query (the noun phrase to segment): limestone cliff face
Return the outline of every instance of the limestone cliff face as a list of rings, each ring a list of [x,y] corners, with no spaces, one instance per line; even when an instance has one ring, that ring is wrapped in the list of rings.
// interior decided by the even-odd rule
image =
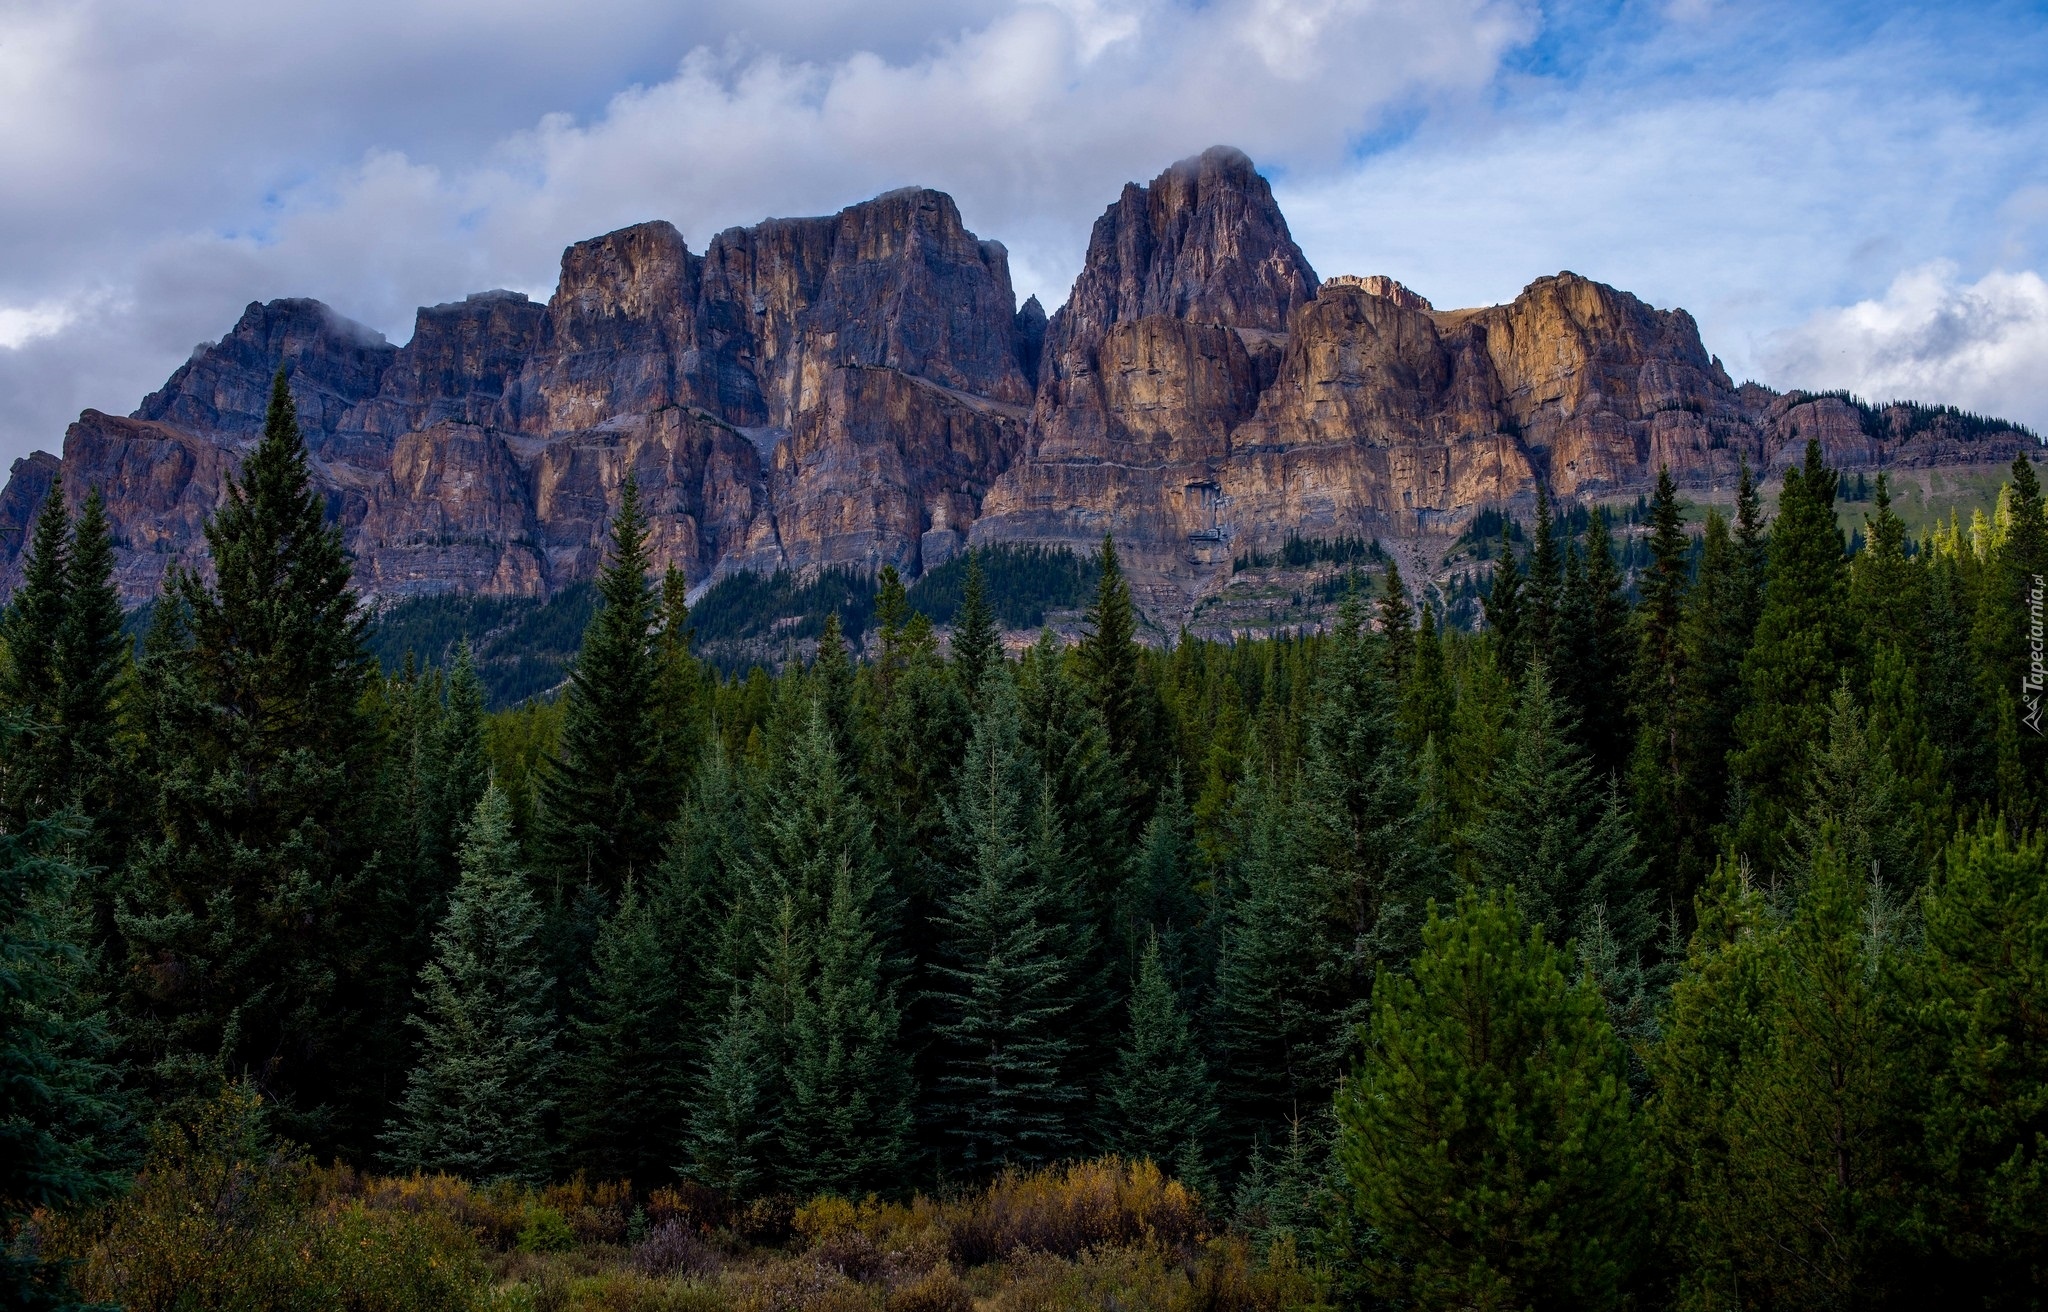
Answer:
[[[1742,461],[1765,473],[1797,459],[1811,437],[1843,468],[2001,464],[2036,444],[2025,433],[1942,412],[1733,385],[1688,316],[1570,273],[1537,279],[1508,304],[1448,311],[1383,274],[1317,280],[1249,159],[1220,147],[1125,189],[1097,222],[1072,295],[1049,319],[1035,298],[1016,306],[1004,247],[967,231],[950,197],[907,188],[820,218],[776,219],[715,234],[701,256],[666,222],[644,223],[570,246],[545,304],[502,290],[422,309],[402,349],[310,300],[252,304],[223,340],[199,351],[127,420],[87,410],[66,434],[63,455],[18,460],[0,499],[0,596],[17,583],[28,524],[57,473],[74,508],[92,486],[107,495],[125,600],[151,596],[169,563],[205,567],[202,526],[261,427],[271,379],[282,365],[296,398],[318,481],[351,544],[364,590],[385,597],[454,590],[537,596],[594,574],[621,482],[638,479],[656,560],[701,582],[735,569],[891,564],[915,573],[975,542],[1034,541],[1089,547],[1114,532],[1145,604],[1168,613],[1227,578],[1234,556],[1303,534],[1424,538],[1457,532],[1480,506],[1527,507],[1540,482],[1563,501],[1647,491],[1664,465],[1687,486],[1729,485]]]

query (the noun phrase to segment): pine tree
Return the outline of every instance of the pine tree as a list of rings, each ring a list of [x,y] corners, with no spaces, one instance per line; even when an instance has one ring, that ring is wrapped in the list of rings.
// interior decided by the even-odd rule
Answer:
[[[952,662],[957,682],[971,701],[977,700],[981,680],[1002,658],[1000,633],[985,597],[986,582],[979,551],[969,551],[962,604],[957,616],[951,646]]]
[[[1737,846],[1767,871],[1780,858],[1774,840],[1804,798],[1815,745],[1825,741],[1827,706],[1842,667],[1853,657],[1853,635],[1848,624],[1843,546],[1833,511],[1837,475],[1824,465],[1818,443],[1809,442],[1803,468],[1788,469],[1770,544],[1769,580],[1753,644],[1743,663],[1743,683],[1749,701],[1736,722],[1737,748],[1730,760],[1731,771],[1744,790],[1745,812],[1736,835]]]
[[[68,933],[83,917],[65,915],[80,873],[57,854],[78,840],[76,813],[31,819],[23,827],[0,826],[0,1012],[0,1236],[0,1302],[11,1308],[73,1308],[61,1266],[41,1261],[35,1244],[17,1242],[21,1228],[37,1210],[70,1211],[112,1196],[126,1182],[125,1157],[131,1139],[109,1034],[82,986],[89,965],[83,945]],[[19,749],[25,717],[17,710],[0,711],[0,757]]]
[[[145,654],[145,771],[155,782],[150,831],[138,837],[130,868],[136,913],[122,920],[130,959],[156,962],[152,970],[126,974],[135,1041],[154,1059],[167,1096],[209,1096],[223,1073],[251,1078],[294,1134],[321,1146],[366,1135],[360,1085],[379,1076],[358,1050],[375,1021],[356,978],[387,949],[359,934],[380,922],[363,907],[375,894],[356,880],[369,849],[371,724],[360,708],[370,670],[363,644],[364,624],[339,528],[326,526],[283,371],[273,383],[264,436],[226,488],[225,502],[205,525],[215,582],[187,570],[173,573]]]
[[[1150,1158],[1198,1190],[1213,1189],[1207,1159],[1216,1116],[1215,1092],[1187,1017],[1179,1006],[1156,941],[1150,941],[1141,956],[1130,1001],[1128,1035],[1107,1090],[1108,1148],[1129,1159]]]
[[[1591,981],[1570,982],[1568,961],[1522,921],[1512,897],[1466,895],[1451,916],[1432,916],[1411,977],[1388,975],[1378,988],[1364,1061],[1338,1097],[1339,1153],[1348,1182],[1350,1219],[1378,1241],[1355,1255],[1375,1293],[1401,1306],[1531,1308],[1623,1307],[1632,1274],[1646,1251],[1646,1193],[1637,1146],[1641,1133],[1624,1078],[1622,1054]]]
[[[511,1178],[536,1183],[547,1175],[550,1155],[543,1126],[554,1106],[557,1057],[551,980],[544,971],[540,946],[541,918],[523,872],[516,868],[510,809],[504,794],[493,785],[479,803],[462,847],[461,877],[436,940],[437,955],[422,974],[414,1023],[421,1036],[422,1054],[384,1137],[387,1159],[398,1169],[452,1172],[483,1180]]]
[[[675,809],[677,781],[661,771],[661,736],[656,721],[656,600],[647,578],[646,531],[635,478],[624,480],[606,563],[598,581],[599,607],[589,624],[564,695],[558,747],[541,779],[542,818],[541,849],[554,877],[557,899],[567,905],[578,885],[589,885],[610,902],[633,874],[645,875],[657,861],[665,828]]]
[[[1510,751],[1492,785],[1496,802],[1468,838],[1482,885],[1498,889],[1513,888],[1528,920],[1559,940],[1587,933],[1597,915],[1629,955],[1648,946],[1653,912],[1642,889],[1642,872],[1634,837],[1616,788],[1595,782],[1584,752],[1573,739],[1567,718],[1551,692],[1547,674],[1539,664],[1530,666],[1517,705]]]
[[[1006,1164],[1029,1166],[1056,1160],[1073,1145],[1077,1089],[1071,1077],[1070,1013],[1074,1010],[1074,964],[1063,942],[1067,928],[1034,860],[1025,808],[1035,796],[1019,749],[1015,710],[998,684],[992,684],[963,765],[960,792],[952,815],[953,847],[961,859],[939,921],[945,952],[935,972],[936,1032],[946,1051],[933,1094],[945,1122],[949,1165],[972,1176]]]
[[[1523,580],[1513,555],[1509,524],[1504,523],[1499,548],[1499,558],[1494,567],[1490,591],[1484,601],[1485,622],[1493,636],[1499,668],[1511,680],[1517,678],[1528,659],[1531,636],[1524,615]]]
[[[685,978],[652,903],[629,882],[618,905],[597,934],[589,982],[579,996],[568,1030],[564,1130],[572,1159],[598,1179],[629,1178],[650,1186],[668,1170],[683,1139],[687,1071],[683,1034]]]

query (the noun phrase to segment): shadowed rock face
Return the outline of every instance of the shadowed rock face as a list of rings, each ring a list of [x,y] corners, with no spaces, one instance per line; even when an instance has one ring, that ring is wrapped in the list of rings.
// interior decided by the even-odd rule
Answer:
[[[629,472],[641,484],[655,560],[699,582],[735,569],[891,564],[916,573],[975,540],[1093,544],[1114,532],[1149,605],[1167,612],[1226,577],[1235,553],[1278,547],[1289,534],[1399,537],[1456,532],[1479,506],[1527,506],[1540,480],[1562,501],[1648,490],[1662,465],[1690,486],[1730,483],[1741,460],[1764,472],[1796,459],[1810,436],[1842,467],[2001,464],[2035,443],[2025,433],[1861,413],[1842,400],[1734,386],[1683,310],[1665,311],[1569,272],[1536,280],[1509,304],[1445,312],[1391,278],[1342,276],[1321,284],[1292,240],[1267,185],[1242,153],[1218,147],[1123,192],[1097,222],[1071,297],[1049,320],[1035,298],[1016,306],[1003,246],[968,233],[945,194],[906,188],[826,217],[774,220],[717,234],[699,256],[667,222],[644,223],[570,246],[548,303],[501,291],[423,309],[402,349],[309,299],[252,304],[225,339],[198,352],[127,420],[87,410],[66,434],[62,460],[41,452],[16,464],[0,499],[0,594],[17,584],[28,526],[59,469],[73,508],[95,486],[107,497],[125,601],[152,596],[168,564],[206,565],[202,526],[261,428],[271,377],[286,369],[322,488],[356,555],[358,582],[377,597],[451,591],[540,596],[597,571],[610,507]]]

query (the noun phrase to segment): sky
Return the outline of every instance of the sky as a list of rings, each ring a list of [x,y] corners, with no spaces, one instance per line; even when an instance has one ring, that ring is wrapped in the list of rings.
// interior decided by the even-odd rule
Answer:
[[[1727,0],[403,0],[0,0],[0,468],[34,448],[54,450],[81,407],[125,413],[253,300],[312,295],[402,344],[417,308],[497,286],[548,296],[563,245],[631,223],[667,217],[700,253],[717,230],[774,215],[827,213],[898,185],[929,185],[953,193],[970,228],[1009,247],[1017,290],[1056,307],[1079,269],[1090,224],[1123,186],[1215,143],[1244,148],[1268,175],[1299,243],[1319,274],[1392,274],[1443,308],[1508,301],[1531,280],[1566,268],[1693,314],[1734,378],[1959,405],[2048,427],[2048,5]]]

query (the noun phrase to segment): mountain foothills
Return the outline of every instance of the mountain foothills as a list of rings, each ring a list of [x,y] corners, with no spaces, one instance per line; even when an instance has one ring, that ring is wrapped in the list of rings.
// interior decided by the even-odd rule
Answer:
[[[1682,488],[1732,491],[1741,464],[1775,475],[1813,438],[1838,469],[2003,465],[2035,441],[2016,427],[1948,412],[1733,385],[1684,311],[1664,311],[1570,272],[1536,280],[1509,304],[1445,312],[1385,276],[1318,278],[1294,243],[1265,181],[1242,153],[1218,147],[1125,191],[1095,224],[1082,274],[1049,322],[1034,298],[1016,307],[1003,246],[968,233],[951,198],[930,190],[899,190],[824,218],[779,219],[719,233],[697,254],[669,223],[649,222],[570,246],[547,305],[501,290],[422,310],[403,348],[309,300],[251,304],[226,338],[200,350],[127,419],[88,409],[66,434],[62,453],[18,460],[0,500],[0,594],[20,583],[29,521],[59,472],[74,512],[93,488],[104,498],[125,606],[155,595],[168,565],[206,565],[202,528],[260,431],[271,375],[285,369],[308,441],[312,478],[356,559],[358,586],[377,599],[454,592],[546,598],[597,573],[606,509],[631,473],[647,504],[650,559],[698,585],[734,572],[838,566],[920,575],[975,542],[1092,546],[1114,533],[1145,611],[1170,623],[1228,580],[1234,560],[1300,539],[1399,539],[1443,546],[1483,507],[1528,509],[1539,486],[1562,503],[1646,493],[1666,466]]]

